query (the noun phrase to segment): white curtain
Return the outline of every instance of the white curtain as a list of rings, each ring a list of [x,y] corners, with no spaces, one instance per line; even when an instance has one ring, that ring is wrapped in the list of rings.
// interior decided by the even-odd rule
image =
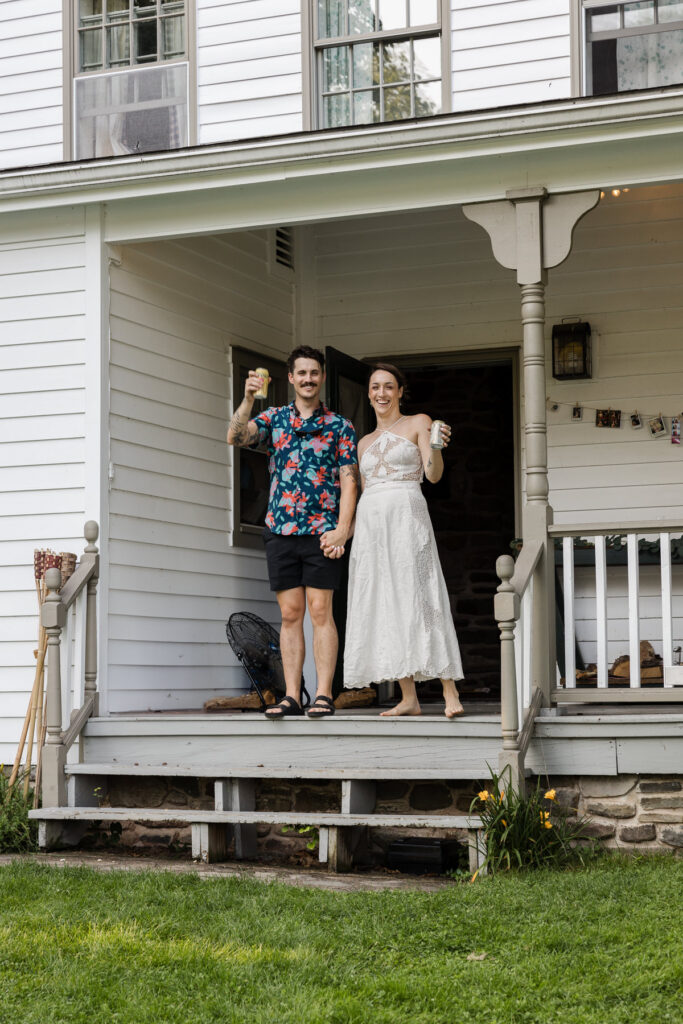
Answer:
[[[639,36],[624,37],[617,40],[617,70],[619,91],[634,90],[678,84],[683,80],[683,31],[653,33]]]

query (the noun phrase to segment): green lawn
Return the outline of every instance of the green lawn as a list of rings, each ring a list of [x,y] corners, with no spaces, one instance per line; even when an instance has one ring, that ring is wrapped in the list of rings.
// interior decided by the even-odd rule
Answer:
[[[29,863],[0,868],[0,1023],[5,1024],[209,1024],[390,1024],[554,1024],[680,1024],[683,1019],[683,861],[661,858],[633,861],[603,859],[585,870],[489,879],[473,884],[458,884],[439,893],[393,892],[348,894],[289,888],[282,885],[164,873],[96,873],[84,868],[55,869]],[[488,954],[482,961],[467,961],[472,952]]]

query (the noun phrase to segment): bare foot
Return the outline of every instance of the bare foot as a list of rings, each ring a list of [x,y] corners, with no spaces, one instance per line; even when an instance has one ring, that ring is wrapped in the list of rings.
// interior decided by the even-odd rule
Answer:
[[[416,716],[422,715],[419,703],[415,702],[402,700],[395,707],[380,713],[380,717]]]
[[[464,709],[461,703],[458,691],[453,680],[442,680],[442,684],[445,703],[445,716],[450,719],[464,715]]]

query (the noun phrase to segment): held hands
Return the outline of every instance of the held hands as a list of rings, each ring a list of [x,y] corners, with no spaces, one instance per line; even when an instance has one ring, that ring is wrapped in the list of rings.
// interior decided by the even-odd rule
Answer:
[[[348,538],[348,532],[338,526],[334,531],[327,531],[320,536],[320,546],[325,557],[333,559],[341,558],[345,552],[345,544]]]

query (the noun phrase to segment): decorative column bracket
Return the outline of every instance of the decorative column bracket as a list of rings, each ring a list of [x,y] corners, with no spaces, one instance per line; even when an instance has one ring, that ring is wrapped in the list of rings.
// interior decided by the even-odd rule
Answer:
[[[599,191],[555,194],[548,194],[544,186],[508,191],[504,200],[462,206],[465,217],[484,228],[491,240],[494,257],[505,268],[517,271],[517,280],[520,285],[545,283],[548,269],[558,266],[566,260],[571,250],[574,229],[583,216],[596,206],[599,200]]]

